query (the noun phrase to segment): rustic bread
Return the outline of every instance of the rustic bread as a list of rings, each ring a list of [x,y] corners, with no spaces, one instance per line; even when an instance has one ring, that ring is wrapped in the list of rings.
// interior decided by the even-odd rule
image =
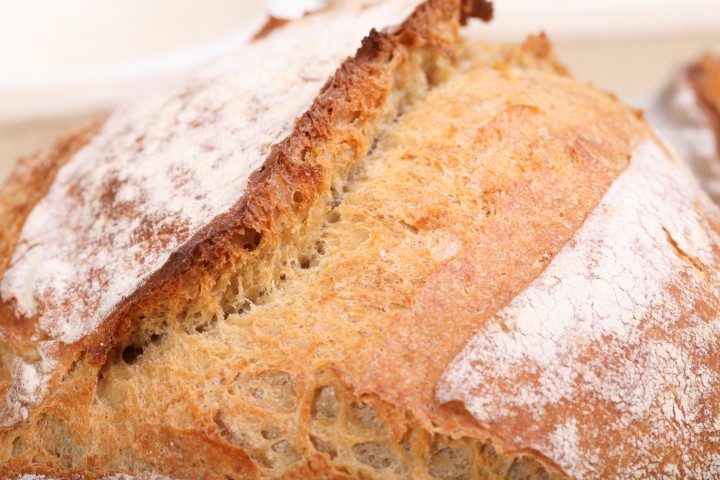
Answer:
[[[486,3],[431,0],[413,9],[413,2],[396,1],[327,11],[269,32],[249,48],[202,71],[182,90],[117,111],[106,121],[62,140],[53,152],[25,160],[0,195],[2,241],[0,333],[1,375],[0,475],[12,478],[434,478],[438,479],[663,478],[716,478],[719,474],[720,391],[720,212],[639,116],[611,96],[576,82],[553,58],[549,42],[540,35],[515,48],[462,43],[458,26],[468,15],[490,17]]]
[[[654,101],[648,111],[648,118],[679,153],[681,157],[688,163],[703,187],[716,202],[720,205],[720,58],[707,55],[682,70]]]

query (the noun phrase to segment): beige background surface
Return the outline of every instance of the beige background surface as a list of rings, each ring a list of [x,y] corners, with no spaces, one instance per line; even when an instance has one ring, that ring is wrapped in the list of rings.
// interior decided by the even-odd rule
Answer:
[[[565,23],[543,23],[540,18],[537,28],[527,27],[528,34],[546,27],[551,38],[555,38],[559,56],[581,80],[591,82],[600,88],[614,92],[630,103],[638,104],[660,88],[680,65],[707,51],[720,52],[720,29],[696,32],[686,27],[670,30],[668,35],[652,31],[630,36],[625,32],[610,32],[606,35],[596,28],[590,38],[578,38],[577,24],[569,35]],[[97,42],[74,38],[67,39],[64,76],[74,67],[85,73],[88,68],[136,57],[145,49],[144,63],[135,65],[134,74],[153,65],[153,58],[159,58],[159,67],[166,59],[157,56],[174,49],[188,48],[188,43],[207,45],[213,36],[226,38],[237,30],[240,17],[247,22],[256,21],[264,8],[257,2],[234,2],[230,0],[214,0],[225,6],[226,10],[219,9],[215,16],[205,12],[196,27],[190,28],[179,19],[166,19],[161,33],[153,23],[133,27],[133,40],[125,48],[110,35],[98,35]],[[86,105],[68,109],[65,113],[54,111],[46,115],[33,114],[23,118],[22,106],[16,106],[18,118],[10,119],[0,117],[0,181],[5,178],[16,158],[47,147],[55,137],[70,127],[92,119],[106,112],[116,97],[122,102],[128,99],[110,90],[92,109]],[[28,74],[29,83],[52,81],[52,75],[43,76],[43,61],[57,73],[62,51],[44,52],[42,41],[26,46],[27,52],[15,51],[11,59],[0,70],[0,98],[12,98],[12,83],[8,79],[22,82],[22,74]],[[470,34],[474,37],[521,41],[517,22],[502,30],[509,20],[499,9],[496,25],[490,28],[479,25],[473,27]],[[145,3],[135,0],[127,2],[126,20],[130,23]],[[99,19],[93,31],[102,32],[103,22],[115,16],[113,21],[122,23],[122,12],[117,9]],[[137,95],[166,87],[167,80],[155,82],[148,80],[148,85]],[[70,35],[72,21],[67,19],[67,24],[53,31],[53,35]],[[178,3],[195,16],[202,14],[189,1]],[[5,44],[5,52],[0,51],[0,58],[10,58]],[[233,20],[227,21],[227,11],[233,11]],[[80,52],[83,42],[88,45],[86,53]],[[112,23],[107,23],[104,28],[110,30]],[[216,29],[208,28],[215,21]],[[103,55],[99,47],[108,53]]]

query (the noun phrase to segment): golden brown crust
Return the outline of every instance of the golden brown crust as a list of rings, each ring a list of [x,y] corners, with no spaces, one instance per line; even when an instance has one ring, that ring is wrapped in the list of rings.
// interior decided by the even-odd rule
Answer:
[[[444,371],[477,331],[495,322],[495,315],[536,281],[573,238],[626,167],[637,146],[654,137],[648,126],[615,98],[574,81],[554,60],[549,42],[541,35],[516,48],[471,47],[485,52],[473,62],[460,51],[455,22],[458,2],[431,1],[419,9],[401,28],[369,34],[354,58],[345,62],[298,121],[291,136],[274,147],[265,165],[253,174],[243,197],[231,210],[205,227],[91,336],[66,351],[66,362],[43,400],[22,423],[0,430],[0,474],[38,473],[65,476],[74,471],[90,479],[118,473],[147,475],[151,472],[181,478],[436,478],[440,479],[559,478],[570,472],[557,455],[515,441],[513,429],[486,429],[460,401],[441,402],[436,391]],[[720,214],[706,219],[717,232]],[[717,305],[708,303],[703,315],[711,316]],[[453,71],[448,58],[462,64]]]
[[[218,265],[235,264],[262,238],[271,243],[277,241],[276,217],[290,211],[301,216],[296,203],[282,194],[300,192],[305,200],[300,207],[307,208],[316,197],[320,183],[327,180],[319,169],[302,160],[307,144],[327,137],[335,124],[356,116],[355,123],[366,123],[388,92],[372,80],[382,74],[398,51],[422,43],[452,55],[452,51],[444,46],[447,32],[430,27],[448,22],[461,8],[465,11],[480,11],[487,17],[491,11],[490,6],[469,8],[467,4],[486,4],[481,0],[446,1],[436,0],[421,5],[403,25],[391,32],[372,32],[364,41],[356,56],[343,63],[334,78],[330,79],[307,112],[297,120],[293,133],[281,143],[275,145],[264,165],[252,175],[243,195],[229,211],[215,219],[173,254],[165,265],[128,297],[122,300],[100,328],[77,345],[65,347],[63,363],[67,365],[85,349],[93,362],[102,363],[106,354],[129,327],[130,318],[138,317],[150,305],[161,303],[176,303],[175,299],[193,295],[199,284],[204,284]],[[5,335],[29,349],[33,342],[30,338],[36,318],[19,320],[15,308],[2,301],[2,310],[7,317]]]
[[[161,305],[170,310],[179,308],[188,299],[212,287],[214,272],[221,271],[227,264],[240,264],[262,241],[268,250],[278,243],[280,226],[278,220],[285,222],[296,216],[300,218],[331,180],[322,169],[305,161],[305,152],[311,143],[316,150],[321,150],[322,141],[333,142],[335,124],[349,121],[359,126],[356,130],[339,134],[355,153],[368,147],[357,133],[369,122],[386,100],[394,72],[409,50],[423,48],[453,55],[449,44],[456,41],[454,27],[448,27],[457,16],[460,2],[438,0],[423,4],[401,27],[389,32],[373,32],[364,41],[355,58],[346,61],[317,97],[309,111],[297,120],[293,133],[282,143],[274,146],[270,156],[263,167],[252,176],[244,195],[232,209],[199,232],[190,242],[173,254],[166,265],[129,297],[124,300],[99,329],[76,344],[64,346],[57,359],[59,366],[49,388],[52,392],[61,383],[67,383],[67,377],[92,365],[101,366],[112,347],[133,328],[133,321]],[[13,306],[5,303],[3,307],[3,338],[13,344],[17,350],[34,347],[32,318],[18,322]],[[53,172],[92,136],[89,131],[87,135],[62,146],[67,149],[54,160]],[[24,459],[15,459],[8,464],[9,472],[23,472]],[[10,192],[22,185],[12,178],[5,191]],[[44,408],[45,412],[55,410],[51,399]],[[20,223],[13,219],[14,228],[19,229]],[[487,6],[482,14],[489,15]],[[3,371],[10,371],[9,363]]]
[[[467,414],[459,408],[442,409],[434,399],[434,388],[445,367],[465,345],[472,333],[537,277],[582,224],[616,176],[627,166],[628,153],[650,129],[637,121],[633,112],[620,106],[611,97],[577,86],[573,80],[529,73],[528,85],[515,76],[512,62],[532,53],[534,48],[515,49],[491,74],[480,68],[467,83],[462,96],[452,89],[422,110],[404,115],[401,125],[415,121],[417,132],[440,104],[451,124],[467,116],[468,107],[489,104],[495,96],[508,100],[479,120],[464,120],[481,122],[472,144],[461,147],[446,158],[429,133],[445,127],[436,116],[432,127],[425,127],[428,145],[412,136],[407,152],[391,156],[393,160],[407,156],[420,160],[435,155],[443,169],[460,169],[488,151],[494,152],[493,163],[475,172],[484,190],[474,208],[486,211],[478,225],[462,223],[463,234],[453,229],[452,204],[436,200],[429,192],[421,205],[412,202],[418,190],[399,191],[397,185],[410,185],[418,175],[430,175],[418,165],[414,170],[386,172],[387,188],[368,191],[362,200],[353,198],[352,205],[362,212],[382,212],[416,235],[449,229],[465,247],[453,259],[426,270],[420,265],[431,261],[423,257],[406,270],[399,268],[406,259],[401,247],[394,251],[392,235],[346,254],[345,259],[329,260],[303,290],[287,293],[287,308],[280,300],[249,315],[258,330],[269,336],[274,324],[270,317],[294,318],[303,304],[303,318],[323,319],[316,331],[323,334],[323,355],[337,356],[332,366],[357,395],[372,395],[411,411],[424,428],[448,434],[484,437]],[[374,306],[376,319],[362,322],[363,331],[352,335],[352,328],[339,320],[345,304]],[[350,213],[360,231],[385,232],[384,227],[364,225],[366,213]],[[302,351],[267,352],[265,361],[282,363],[282,355],[302,359]],[[291,337],[294,328],[305,330],[302,320],[284,322],[284,334]],[[449,124],[445,146],[460,134]],[[339,207],[343,219],[352,202],[347,197]],[[384,255],[394,260],[392,270],[377,261]],[[399,291],[387,300],[378,291],[394,292],[396,284]],[[360,287],[358,277],[368,283]],[[476,231],[474,238],[462,238]],[[545,86],[536,90],[535,82]]]
[[[513,456],[498,461],[485,433],[460,405],[438,405],[433,390],[443,370],[482,321],[524,289],[572,236],[615,177],[627,165],[628,153],[649,130],[631,112],[608,97],[555,74],[553,68],[526,69],[543,40],[533,39],[525,47],[493,52],[491,66],[484,63],[438,88],[385,131],[367,165],[333,210],[339,219],[323,228],[324,253],[319,268],[300,269],[294,278],[249,311],[187,333],[180,325],[157,344],[143,344],[143,358],[130,366],[115,352],[94,385],[89,362],[78,362],[75,389],[69,381],[62,387],[88,416],[81,424],[95,426],[81,434],[103,445],[98,451],[126,451],[143,468],[179,476],[203,476],[202,467],[175,461],[155,463],[170,456],[165,450],[148,450],[149,444],[171,444],[185,453],[219,440],[247,452],[263,477],[280,472],[287,478],[332,475],[355,479],[361,470],[340,464],[357,457],[391,476],[385,465],[400,465],[400,452],[383,450],[395,442],[414,452],[414,477],[443,475],[452,471],[454,458],[466,458],[460,469],[479,464],[486,475],[509,476],[513,472],[545,471]],[[274,167],[256,177],[251,188],[266,200],[270,192],[284,192],[289,198],[299,187],[280,183],[272,175],[287,158],[276,153]],[[128,412],[135,412],[134,440],[116,439],[102,433],[100,425],[117,425]],[[69,399],[54,393],[32,418],[59,417],[69,425],[77,425],[61,408]],[[313,413],[327,386],[332,386],[338,405],[327,413]],[[278,228],[256,219],[269,218],[266,205],[256,207],[253,227],[267,237]],[[286,390],[293,398],[270,407],[257,403],[256,390],[269,401]],[[376,35],[365,43],[364,52],[383,52],[383,40]],[[222,353],[225,339],[245,353]],[[217,470],[243,475],[231,465],[216,463]],[[285,440],[293,445],[284,458],[277,451]],[[310,203],[319,192],[302,189],[302,197]],[[145,432],[165,428],[148,443]],[[200,379],[205,377],[226,386],[213,388]],[[111,460],[97,457],[96,473]],[[185,352],[189,362],[181,362],[173,352]],[[421,191],[425,198],[421,205],[414,200]],[[269,443],[265,451],[256,442]],[[295,461],[285,470],[284,461]]]
[[[372,32],[364,39],[355,57],[344,62],[318,95],[310,109],[297,120],[294,131],[286,140],[273,146],[269,157],[260,169],[252,174],[245,192],[232,209],[209,224],[172,255],[167,264],[120,306],[107,323],[88,343],[88,352],[93,362],[101,363],[120,335],[128,326],[123,324],[136,312],[145,310],[147,304],[152,305],[179,296],[207,278],[216,267],[236,263],[262,239],[272,244],[277,242],[279,225],[275,224],[278,214],[299,208],[291,198],[298,191],[303,199],[301,207],[307,208],[317,197],[327,179],[324,172],[304,161],[304,152],[309,149],[322,150],[316,143],[326,141],[333,133],[333,126],[353,118],[354,123],[367,123],[388,94],[384,87],[378,88],[376,78],[389,75],[384,71],[400,50],[412,48],[421,43],[452,55],[445,45],[444,32],[429,27],[442,24],[455,15],[457,6],[455,1],[431,1],[421,5],[406,22],[392,32]],[[490,18],[493,8],[483,0],[462,0],[461,4],[466,15],[476,11],[481,12],[484,18]]]

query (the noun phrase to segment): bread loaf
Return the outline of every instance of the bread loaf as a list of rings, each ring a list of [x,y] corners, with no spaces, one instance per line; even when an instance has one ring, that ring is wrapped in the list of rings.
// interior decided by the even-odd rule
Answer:
[[[0,475],[9,478],[177,478],[492,479],[717,478],[720,474],[720,211],[641,117],[611,96],[575,81],[555,59],[545,36],[532,37],[517,47],[463,42],[459,27],[470,15],[488,19],[492,9],[483,1],[433,0],[421,3],[391,0],[368,6],[348,6],[317,13],[272,30],[247,48],[204,69],[179,90],[122,108],[101,123],[66,137],[49,153],[24,160],[0,193],[1,253],[0,360]]]

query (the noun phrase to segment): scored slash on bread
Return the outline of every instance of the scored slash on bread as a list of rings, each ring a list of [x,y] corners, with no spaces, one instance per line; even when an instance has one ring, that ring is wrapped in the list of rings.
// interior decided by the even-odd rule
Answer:
[[[713,478],[719,475],[720,369],[717,340],[720,335],[720,214],[638,115],[610,96],[574,81],[556,61],[543,35],[514,48],[464,43],[458,29],[469,15],[489,19],[491,7],[482,1],[431,0],[424,3],[396,0],[365,7],[350,6],[314,14],[276,29],[238,53],[207,67],[176,92],[120,109],[102,124],[60,143],[51,156],[28,159],[0,194],[3,253],[0,322],[0,388],[6,399],[0,419],[0,472],[3,476],[183,478],[529,478]]]

